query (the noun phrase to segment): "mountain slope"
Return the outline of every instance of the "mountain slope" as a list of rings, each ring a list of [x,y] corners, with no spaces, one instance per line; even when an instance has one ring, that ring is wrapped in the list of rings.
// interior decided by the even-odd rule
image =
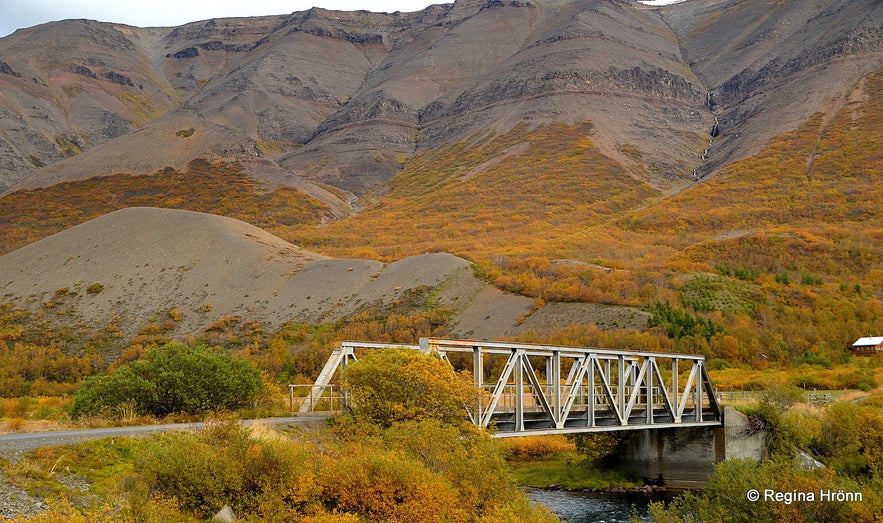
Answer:
[[[883,6],[878,2],[855,0],[840,2],[811,1],[805,2],[770,2],[755,0],[736,2],[726,0],[713,2],[688,2],[660,9],[663,20],[672,28],[682,47],[684,60],[709,91],[708,104],[720,121],[721,139],[715,145],[714,163],[718,168],[738,158],[755,154],[775,136],[800,126],[815,113],[824,112],[831,115],[852,99],[853,90],[865,75],[883,66]]]
[[[167,152],[155,138],[191,128],[208,131],[231,145],[226,148],[194,140],[178,145],[169,159],[176,169],[195,157],[229,160],[262,157],[301,177],[363,195],[396,174],[413,154],[455,142],[478,131],[507,132],[519,123],[594,123],[592,139],[601,151],[624,166],[628,174],[664,191],[680,190],[696,178],[712,174],[731,161],[755,153],[775,135],[798,126],[813,113],[845,102],[857,80],[881,65],[880,4],[869,0],[786,2],[766,8],[758,1],[695,0],[653,10],[637,2],[464,0],[409,14],[346,13],[316,9],[284,16],[213,20],[164,29],[145,29],[86,21],[59,22],[20,31],[0,40],[0,125],[0,188],[31,187],[122,171],[138,174],[156,171],[156,159]],[[148,139],[138,142],[143,155],[126,160],[106,149],[133,150],[132,141],[119,138],[138,129]],[[704,155],[716,117],[722,134]],[[83,161],[54,168],[49,164],[83,153]],[[91,154],[100,143],[106,152]]]
[[[0,55],[4,63],[0,77],[0,191],[25,179],[36,170],[136,130],[158,116],[178,106],[182,101],[167,80],[153,69],[150,58],[132,37],[132,32],[127,28],[81,20],[49,24],[19,31],[0,40]]]

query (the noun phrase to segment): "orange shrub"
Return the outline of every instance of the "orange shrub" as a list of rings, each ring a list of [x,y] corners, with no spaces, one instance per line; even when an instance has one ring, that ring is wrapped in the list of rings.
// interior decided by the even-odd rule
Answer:
[[[570,451],[575,451],[576,447],[574,443],[562,435],[551,435],[549,436],[530,436],[500,439],[500,444],[507,453],[510,460],[511,459],[522,461],[536,461],[548,459],[557,454]]]

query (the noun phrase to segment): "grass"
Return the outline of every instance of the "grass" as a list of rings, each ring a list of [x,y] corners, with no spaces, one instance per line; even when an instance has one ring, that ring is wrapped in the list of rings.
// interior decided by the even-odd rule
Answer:
[[[617,487],[632,488],[640,486],[644,483],[621,473],[610,470],[603,470],[585,464],[582,457],[575,452],[566,452],[542,461],[509,461],[509,466],[517,484],[528,487],[543,488],[555,487],[570,490],[603,490]]]
[[[144,450],[147,440],[140,438],[122,438],[108,438],[67,445],[42,447],[28,453],[15,463],[6,463],[2,470],[8,481],[27,491],[30,495],[46,499],[67,499],[75,506],[90,509],[100,508],[119,493],[120,485],[135,473],[137,457]]]
[[[789,366],[772,366],[760,369],[743,366],[709,371],[710,376],[717,389],[723,391],[750,390],[761,390],[773,385],[792,385],[808,391],[816,390],[837,391],[862,389],[868,391],[883,383],[883,366],[878,359],[863,357],[853,357],[847,362],[835,365],[801,364]]]

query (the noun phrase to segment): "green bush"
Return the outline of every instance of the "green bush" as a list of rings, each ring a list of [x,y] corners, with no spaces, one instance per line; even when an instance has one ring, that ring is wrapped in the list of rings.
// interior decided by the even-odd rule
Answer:
[[[869,485],[863,486],[830,470],[812,471],[802,471],[787,461],[768,461],[760,464],[745,460],[727,460],[717,465],[705,489],[697,493],[688,493],[678,497],[668,504],[658,503],[651,504],[650,513],[652,520],[659,523],[688,523],[711,522],[748,523],[772,521],[818,523],[866,521],[876,521],[881,509],[880,499],[875,493],[875,488]],[[863,502],[842,502],[824,501],[819,498],[823,491],[863,492]],[[765,491],[769,489],[783,496],[791,496],[790,501],[767,499]],[[814,501],[799,500],[797,493],[813,493]],[[747,493],[753,489],[759,492],[760,498],[755,501],[748,500]]]
[[[660,327],[669,338],[679,339],[690,335],[701,336],[708,340],[717,333],[723,332],[723,327],[706,318],[693,316],[685,310],[673,307],[669,302],[658,302],[646,310],[652,314],[648,322],[648,327]]]
[[[172,343],[148,352],[144,358],[118,368],[114,374],[87,378],[76,392],[71,412],[74,417],[105,412],[127,403],[133,404],[136,412],[141,415],[163,416],[173,413],[199,414],[212,411],[235,410],[249,406],[257,399],[263,387],[259,372],[246,361],[232,359],[230,354],[201,347],[192,347],[182,344]]]
[[[822,418],[822,425],[813,447],[827,463],[839,471],[856,478],[871,477],[883,477],[883,414],[879,408],[873,406],[855,405],[848,403],[837,403],[827,407]]]

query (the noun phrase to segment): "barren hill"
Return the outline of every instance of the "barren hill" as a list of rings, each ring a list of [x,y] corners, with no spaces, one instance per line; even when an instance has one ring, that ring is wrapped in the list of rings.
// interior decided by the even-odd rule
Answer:
[[[453,322],[460,335],[500,336],[521,330],[520,321],[530,312],[534,301],[500,291],[474,278],[469,262],[446,253],[411,257],[389,264],[359,259],[331,259],[299,248],[239,220],[193,212],[147,208],[128,208],[100,217],[0,257],[0,294],[5,302],[39,310],[86,325],[100,326],[113,323],[131,336],[151,317],[166,317],[175,308],[181,315],[174,330],[180,335],[198,333],[217,320],[231,314],[277,327],[286,322],[319,323],[340,319],[369,307],[393,302],[415,292],[436,292],[441,304],[458,310]],[[583,320],[592,309],[561,311],[560,317]]]

